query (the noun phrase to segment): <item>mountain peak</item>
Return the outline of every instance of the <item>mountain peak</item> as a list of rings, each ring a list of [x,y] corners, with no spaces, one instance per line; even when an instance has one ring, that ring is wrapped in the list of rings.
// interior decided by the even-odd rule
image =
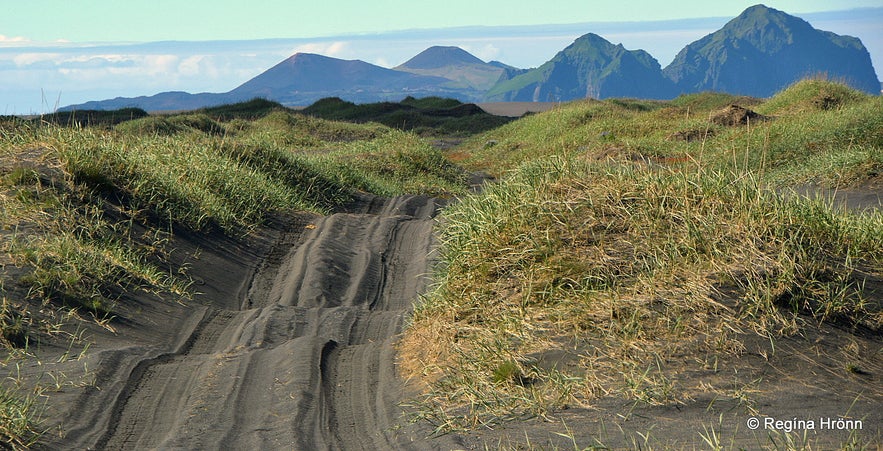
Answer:
[[[612,46],[613,44],[601,36],[597,34],[589,32],[577,38],[574,43],[583,42],[591,43],[595,45]]]
[[[777,51],[785,45],[793,43],[795,38],[799,38],[811,34],[815,31],[809,23],[799,18],[778,10],[761,5],[756,5],[749,8],[726,24],[720,31],[724,35],[732,37],[736,36],[751,43],[761,50]]]
[[[433,46],[423,51],[406,62],[395,68],[395,70],[422,75],[441,77],[450,80],[446,87],[470,90],[475,99],[479,98],[503,77],[508,78],[515,69],[510,66],[489,63],[485,62],[459,47],[451,46]]]
[[[359,60],[346,60],[310,53],[297,53],[234,89],[231,93],[246,98],[258,97],[271,98],[284,104],[295,105],[307,104],[324,97],[345,97],[352,100],[371,101],[394,99],[406,94],[428,93],[437,94],[444,92],[440,86],[448,81],[443,78],[414,74],[388,69]]]
[[[464,101],[563,101],[588,97],[597,98],[619,97],[670,98],[680,93],[715,91],[759,97],[769,96],[800,79],[821,74],[872,94],[880,94],[880,85],[868,52],[859,39],[816,29],[804,20],[758,3],[748,8],[720,29],[686,46],[669,66],[662,71],[657,60],[644,50],[629,50],[594,33],[584,34],[537,69],[522,70],[494,61],[486,63],[458,46],[431,46],[393,70],[358,60],[344,60],[311,53],[297,53],[227,93],[207,94],[161,93],[150,97],[113,99],[68,107],[103,109],[136,106],[150,111],[190,109],[263,97],[288,105],[306,105],[324,97],[338,97],[355,102],[398,100],[406,96],[448,96]]]
[[[589,33],[578,38],[570,45],[540,67],[500,83],[487,93],[487,99],[491,101],[534,101],[567,100],[585,98],[630,97],[655,98],[671,98],[673,84],[663,77],[659,63],[644,50],[628,50],[620,44],[615,45],[597,34]]]
[[[447,66],[464,65],[471,65],[475,64],[482,65],[486,64],[485,62],[459,47],[453,46],[433,46],[423,51],[398,67],[398,69],[435,69]]]
[[[747,8],[739,16],[751,16],[761,14],[767,14],[771,12],[777,12],[782,13],[779,11],[762,4],[758,4]]]
[[[681,92],[692,92],[710,90],[762,97],[766,97],[803,78],[819,74],[841,79],[856,88],[871,93],[879,92],[879,85],[868,52],[859,39],[815,29],[805,20],[762,5],[751,6],[719,30],[686,46],[663,72],[678,85]]]

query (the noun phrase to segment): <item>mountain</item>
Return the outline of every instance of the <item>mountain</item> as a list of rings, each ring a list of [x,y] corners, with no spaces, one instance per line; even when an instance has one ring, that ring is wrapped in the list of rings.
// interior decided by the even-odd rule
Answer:
[[[549,61],[537,68],[498,83],[486,95],[487,101],[563,101],[585,98],[629,97],[652,98],[671,98],[674,92],[673,84],[662,75],[661,67],[655,59],[643,50],[627,50],[621,45],[615,45],[595,34],[589,33],[579,38]]]
[[[252,99],[248,97],[239,97],[223,93],[204,93],[194,94],[178,91],[160,93],[152,96],[141,96],[132,98],[122,97],[98,101],[91,101],[81,104],[66,106],[57,111],[62,112],[77,110],[114,110],[126,108],[138,108],[148,111],[166,111],[191,110],[225,104],[235,103]]]
[[[201,93],[167,92],[148,97],[120,98],[69,106],[60,110],[139,108],[149,111],[194,109],[247,100],[258,97],[279,102],[288,106],[308,105],[322,98],[337,97],[345,101],[363,103],[400,100],[406,97],[447,97],[466,102],[486,101],[563,101],[585,98],[633,97],[656,99],[672,98],[679,94],[711,90],[760,97],[768,97],[800,79],[821,74],[872,94],[879,94],[880,86],[868,52],[859,39],[818,30],[805,21],[768,7],[758,5],[749,8],[717,31],[685,47],[668,67],[662,70],[656,59],[643,50],[628,50],[592,33],[582,36],[537,69],[523,70],[495,61],[487,63],[458,47],[433,46],[425,50],[394,69],[388,69],[358,60],[345,60],[307,53],[295,54],[227,93]]]
[[[150,111],[195,109],[259,98],[269,99],[289,106],[308,105],[322,98],[337,97],[353,102],[398,101],[408,96],[415,97],[440,96],[465,101],[475,101],[481,98],[488,87],[506,74],[518,70],[507,65],[485,63],[464,51],[445,50],[456,57],[439,60],[433,69],[396,70],[384,68],[359,60],[345,60],[307,53],[297,53],[226,93],[189,94],[185,92],[165,92],[156,95],[95,101],[63,107],[58,111],[83,110],[104,110],[135,107]],[[438,53],[426,51],[415,65],[431,65]],[[494,78],[492,82],[482,81],[481,76]],[[433,73],[445,74],[456,79],[433,75]],[[478,89],[468,83],[478,83]]]
[[[338,97],[357,102],[371,102],[389,100],[399,100],[407,96],[445,95],[455,97],[461,97],[453,90],[442,86],[450,82],[446,78],[421,75],[389,69],[358,60],[345,60],[307,53],[297,53],[231,91],[230,95],[267,98],[288,105],[305,105],[325,97]]]
[[[879,95],[880,86],[868,52],[859,39],[818,30],[802,19],[762,5],[757,5],[747,9],[719,30],[685,47],[662,72],[675,83],[679,91],[685,93],[710,90],[761,97],[768,97],[799,79],[821,74],[833,79],[841,80],[858,89]]]
[[[487,90],[493,86],[511,71],[516,69],[499,62],[487,63],[458,47],[433,46],[425,50],[394,69],[420,75],[442,77],[449,80],[448,87],[473,91],[476,100],[481,98]]]
[[[423,51],[396,68],[399,70],[429,70],[455,66],[483,66],[488,64],[464,50],[458,47],[452,46],[433,46]]]

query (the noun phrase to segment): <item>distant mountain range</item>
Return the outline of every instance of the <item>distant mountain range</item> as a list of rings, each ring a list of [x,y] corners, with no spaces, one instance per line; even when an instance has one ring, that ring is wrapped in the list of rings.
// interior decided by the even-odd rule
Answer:
[[[592,33],[584,35],[538,68],[523,70],[495,61],[487,63],[457,47],[431,47],[399,66],[389,69],[358,60],[344,60],[307,53],[297,53],[227,93],[201,93],[167,92],[148,97],[118,98],[68,106],[61,110],[86,109],[105,110],[136,106],[148,111],[193,109],[261,97],[291,106],[308,105],[322,98],[335,97],[358,103],[399,100],[405,97],[441,96],[468,102],[491,101],[563,101],[586,98],[628,97],[666,99],[685,93],[715,91],[766,98],[801,78],[820,75],[839,80],[866,92],[879,94],[881,86],[871,63],[870,55],[859,39],[818,30],[802,19],[762,5],[749,8],[717,31],[686,46],[669,66],[662,68],[656,59],[643,50],[628,50]]]

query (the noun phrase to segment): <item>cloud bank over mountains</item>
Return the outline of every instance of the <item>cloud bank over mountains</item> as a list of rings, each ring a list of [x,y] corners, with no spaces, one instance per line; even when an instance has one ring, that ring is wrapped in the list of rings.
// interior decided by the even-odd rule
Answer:
[[[536,67],[581,35],[591,32],[631,49],[644,49],[666,66],[684,45],[720,28],[729,18],[714,18],[651,22],[593,23],[507,27],[470,27],[405,31],[376,34],[337,36],[321,39],[279,39],[244,41],[227,41],[77,44],[62,41],[34,42],[23,36],[0,36],[0,114],[26,114],[52,111],[55,107],[100,98],[147,95],[163,91],[224,92],[259,74],[279,61],[295,53],[315,53],[342,59],[358,59],[385,67],[394,67],[430,45],[457,45],[485,61],[498,60],[516,67]],[[879,73],[883,67],[883,30],[878,26],[883,20],[883,7],[852,11],[801,15],[817,28],[860,37],[870,52]]]

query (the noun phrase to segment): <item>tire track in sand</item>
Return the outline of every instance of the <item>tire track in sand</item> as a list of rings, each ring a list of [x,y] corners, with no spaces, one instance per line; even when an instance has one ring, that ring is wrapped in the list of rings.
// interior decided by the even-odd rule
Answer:
[[[435,199],[419,196],[403,196],[387,200],[368,196],[349,211],[320,218],[282,258],[276,258],[257,273],[246,299],[232,304],[228,298],[212,304],[250,306],[240,312],[209,307],[183,346],[174,352],[142,361],[136,366],[114,404],[112,419],[95,447],[109,449],[185,448],[190,449],[403,449],[450,448],[452,444],[425,440],[411,426],[400,425],[402,411],[397,405],[404,395],[404,388],[395,375],[393,343],[414,300],[426,286],[432,246],[432,222],[440,203]]]

